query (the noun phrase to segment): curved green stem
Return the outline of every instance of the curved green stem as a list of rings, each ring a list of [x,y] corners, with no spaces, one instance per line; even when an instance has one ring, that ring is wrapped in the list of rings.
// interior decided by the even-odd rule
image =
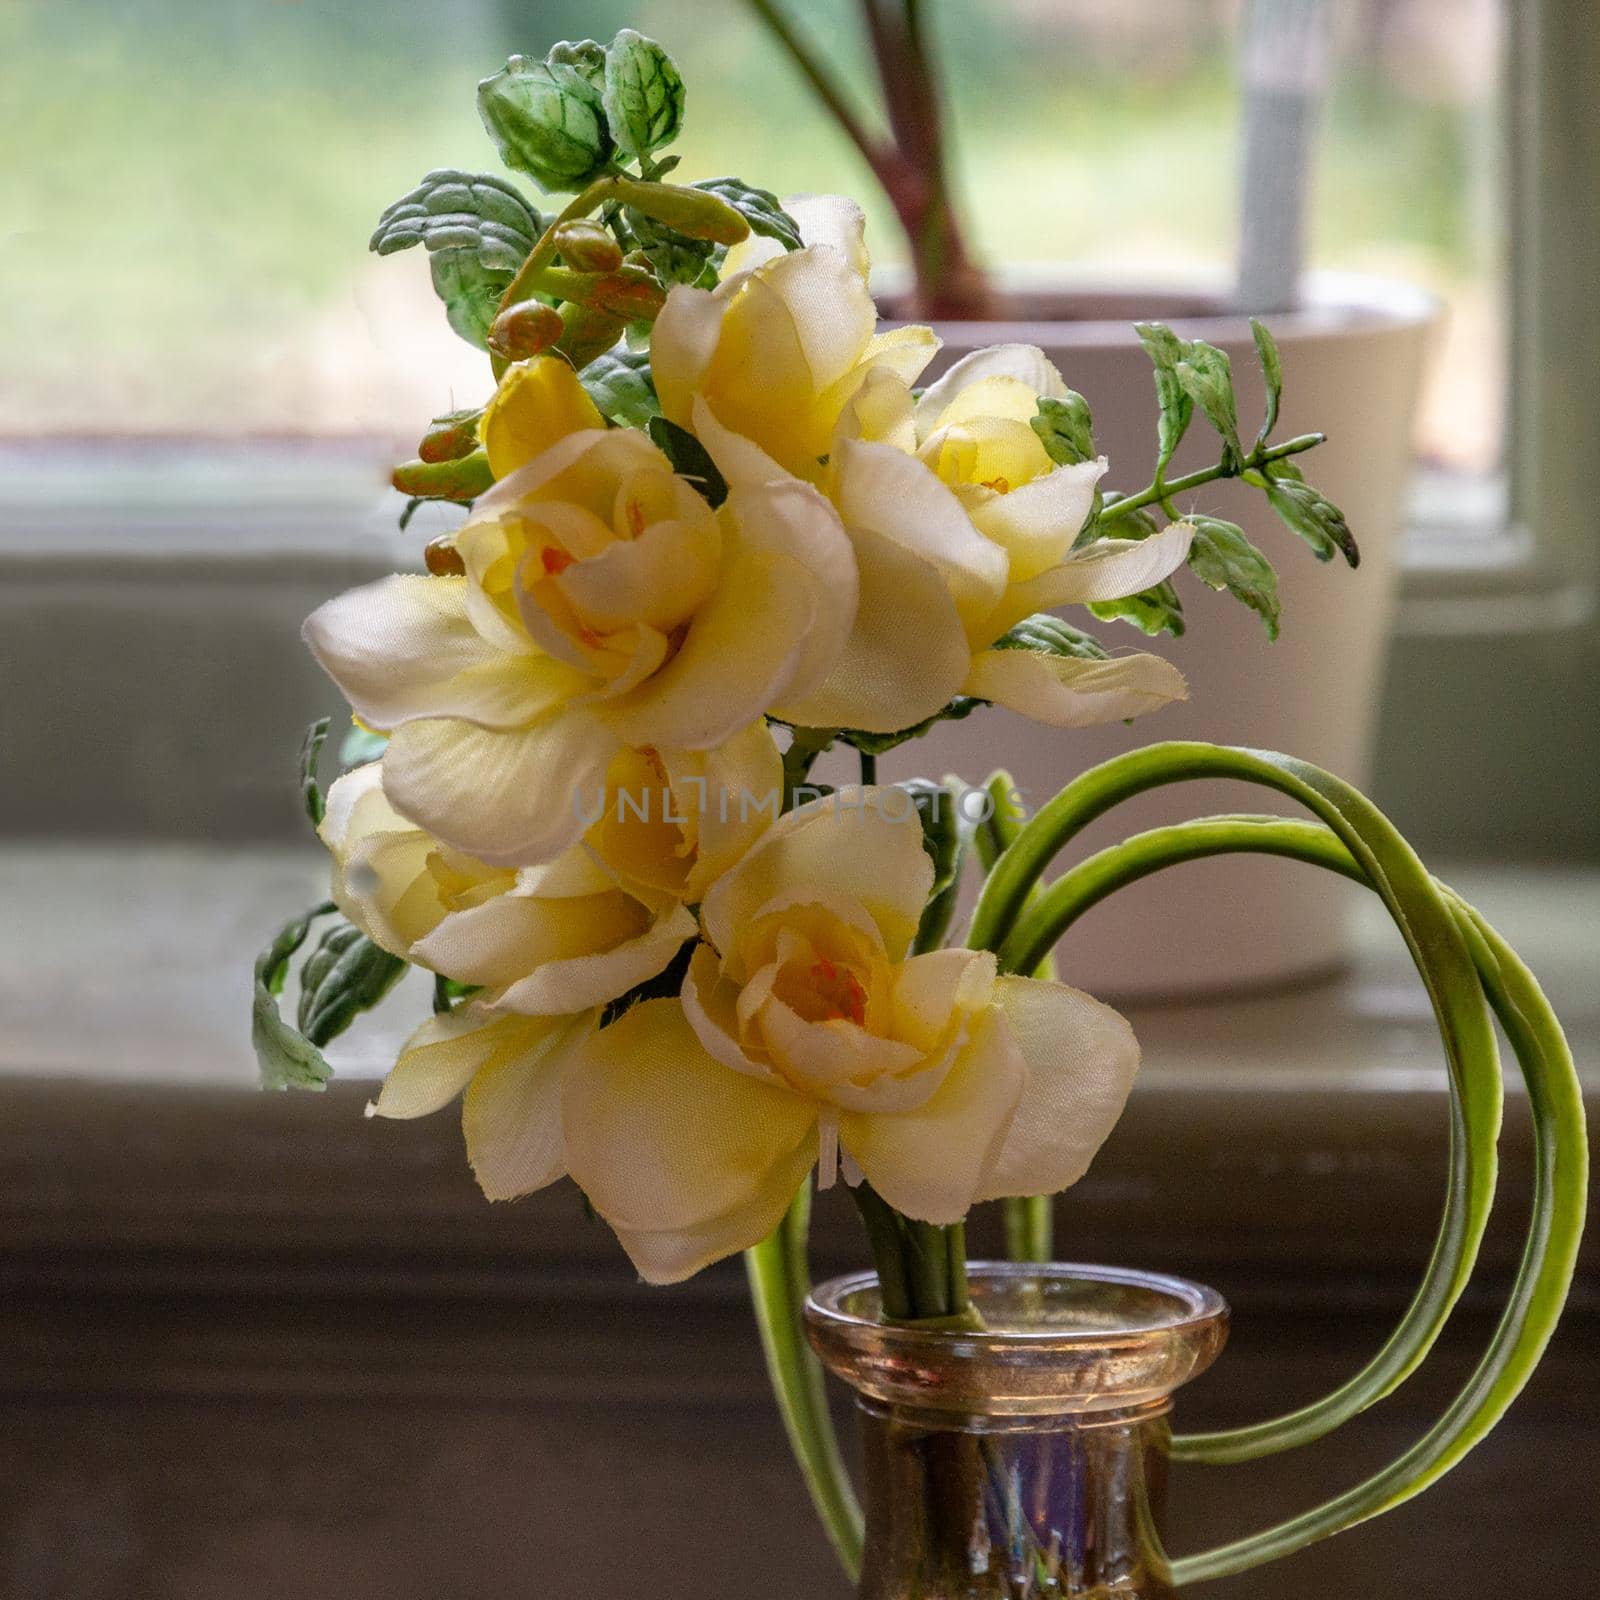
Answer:
[[[827,1399],[822,1368],[806,1343],[801,1312],[810,1285],[806,1254],[811,1202],[810,1180],[803,1184],[783,1221],[770,1237],[745,1253],[747,1274],[767,1368],[789,1441],[814,1505],[835,1550],[852,1582],[859,1576],[864,1538],[864,1519],[842,1458]]]
[[[1528,1241],[1509,1303],[1478,1368],[1432,1429],[1394,1462],[1345,1493],[1283,1524],[1172,1564],[1179,1585],[1242,1571],[1394,1508],[1438,1479],[1490,1431],[1530,1376],[1557,1322],[1574,1269],[1586,1202],[1587,1149],[1580,1085],[1558,1023],[1529,971],[1478,914],[1430,876],[1389,822],[1363,796],[1326,773],[1282,755],[1173,743],[1118,758],[1082,776],[1018,831],[1006,827],[969,936],[969,946],[993,949],[1009,971],[1032,971],[1067,926],[1116,889],[1179,861],[1252,850],[1303,860],[1364,883],[1381,897],[1407,943],[1434,1008],[1452,1084],[1450,1168],[1444,1216],[1424,1281],[1388,1343],[1358,1374],[1327,1398],[1280,1418],[1224,1432],[1177,1437],[1174,1452],[1186,1458],[1221,1463],[1258,1457],[1318,1438],[1398,1386],[1431,1349],[1473,1266],[1493,1195],[1501,1100],[1500,1068],[1488,1008],[1506,1030],[1527,1083],[1536,1141],[1535,1197]],[[1300,800],[1321,822],[1258,816],[1214,817],[1142,834],[1088,859],[1043,890],[1037,882],[1052,858],[1081,828],[1122,799],[1161,784],[1205,777],[1253,781]],[[840,1507],[858,1519],[819,1389],[773,1355],[768,1361],[807,1479],[850,1571],[853,1546]],[[772,1315],[786,1305],[797,1341],[805,1264],[791,1252],[785,1297],[760,1286],[752,1252],[752,1279]],[[945,1293],[955,1289],[953,1262],[947,1253]],[[917,1286],[907,1279],[905,1298],[918,1299]]]
[[[1428,1487],[1488,1434],[1526,1382],[1552,1334],[1574,1270],[1586,1204],[1587,1154],[1581,1088],[1558,1023],[1531,974],[1478,914],[1437,881],[1429,883],[1436,908],[1450,917],[1471,957],[1480,986],[1511,1041],[1528,1087],[1536,1140],[1535,1199],[1528,1243],[1508,1305],[1480,1366],[1434,1427],[1399,1459],[1337,1498],[1274,1528],[1173,1563],[1173,1579],[1180,1585],[1247,1570],[1391,1509]],[[1239,851],[1259,851],[1311,862],[1383,890],[1362,871],[1355,855],[1328,826],[1270,817],[1217,817],[1143,834],[1087,860],[1042,894],[1018,927],[1018,962],[1116,889],[1177,862]],[[1266,1424],[1174,1439],[1175,1456],[1211,1462],[1246,1460],[1317,1438],[1392,1390],[1426,1354],[1444,1320],[1425,1316],[1427,1296],[1421,1292],[1380,1356],[1326,1400]],[[1474,1058],[1469,1069],[1476,1078],[1498,1077],[1498,1059]],[[1437,1253],[1432,1269],[1449,1278],[1456,1262]],[[1477,1184],[1487,1204],[1489,1177],[1480,1165]],[[1453,1093],[1464,1098],[1459,1078],[1452,1074]]]

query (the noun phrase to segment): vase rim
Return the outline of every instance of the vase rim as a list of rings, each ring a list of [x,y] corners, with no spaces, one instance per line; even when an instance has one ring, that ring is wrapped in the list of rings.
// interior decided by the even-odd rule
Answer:
[[[896,1407],[1000,1416],[1043,1416],[1164,1407],[1173,1391],[1210,1365],[1225,1342],[1229,1312],[1224,1298],[1213,1289],[1173,1275],[1075,1263],[979,1262],[967,1267],[973,1302],[988,1325],[978,1330],[921,1327],[880,1321],[876,1273],[859,1271],[816,1287],[804,1306],[808,1336],[826,1366],[868,1399]]]

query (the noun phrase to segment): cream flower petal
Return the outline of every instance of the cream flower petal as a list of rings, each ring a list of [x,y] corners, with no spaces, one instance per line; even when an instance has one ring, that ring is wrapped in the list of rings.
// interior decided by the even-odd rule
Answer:
[[[569,363],[559,356],[542,356],[513,364],[506,370],[481,422],[480,432],[494,477],[503,479],[569,434],[583,430],[604,429],[606,424]]]
[[[864,280],[841,251],[826,243],[780,256],[759,269],[755,280],[780,296],[798,338],[816,390],[823,390],[845,376],[857,363],[876,329],[876,310]]]
[[[925,439],[939,426],[944,413],[962,390],[977,382],[997,377],[1019,380],[1039,396],[1059,398],[1068,391],[1060,373],[1036,346],[1013,343],[991,346],[972,352],[955,362],[945,374],[926,388],[917,405],[918,436]]]
[[[915,1046],[896,1039],[877,1036],[848,1020],[807,1021],[775,996],[768,996],[758,1009],[754,1021],[777,1069],[798,1092],[824,1099],[834,1084],[859,1078],[875,1083],[911,1071],[923,1061],[924,1053]]]
[[[965,1047],[958,1052],[937,1091],[919,1107],[887,1116],[842,1112],[839,1127],[841,1143],[884,1200],[910,1218],[943,1225],[960,1221],[968,1211],[1023,1097],[1027,1071],[1023,1056],[997,1009],[987,1008],[974,1015]]]
[[[942,341],[932,328],[924,325],[910,324],[876,333],[868,343],[862,359],[876,371],[884,371],[899,377],[907,385],[913,385],[942,347]]]
[[[577,1012],[606,1004],[663,971],[697,930],[695,919],[684,906],[674,906],[639,935],[590,954],[551,961],[499,993],[494,1002],[504,1009],[536,1014]]]
[[[1068,604],[1083,604],[1136,594],[1162,581],[1185,563],[1194,533],[1193,524],[1179,521],[1144,541],[1099,539],[1023,583],[1013,584],[983,625],[982,636],[991,641],[1024,617]]]
[[[693,400],[716,352],[721,335],[726,299],[706,290],[678,284],[671,289],[653,327],[651,342],[651,369],[663,413],[679,426],[690,426]]]
[[[895,971],[892,1024],[895,1037],[910,1040],[926,1052],[936,1049],[948,1030],[952,1016],[958,1010],[974,1011],[989,1003],[997,969],[996,959],[990,952],[952,948],[922,953],[900,964]]]
[[[595,557],[575,563],[552,581],[567,600],[592,624],[616,626],[628,621],[640,621],[666,633],[681,623],[709,596],[716,583],[721,543],[714,520],[708,515],[698,521],[671,519],[651,523],[634,539],[617,539]]]
[[[496,1059],[476,1073],[464,1096],[462,1119],[468,1158],[483,1194],[491,1201],[516,1199],[565,1177],[566,1163],[562,1123],[562,1089],[564,1077],[593,1019],[585,1016],[552,1027],[540,1020],[544,1032],[537,1047]]]
[[[739,1017],[736,1009],[743,991],[724,979],[716,951],[703,943],[694,950],[679,998],[686,1018],[706,1052],[720,1064],[763,1081],[781,1085],[781,1081],[768,1065],[749,1056],[739,1044]]]
[[[392,737],[383,759],[385,789],[393,806],[437,837],[492,865],[517,865],[551,859],[583,834],[582,798],[593,795],[618,740],[587,714],[575,712],[550,718],[529,728],[497,733],[451,719],[408,722]]]
[[[983,1201],[1007,1196],[1056,1193],[1079,1180],[1122,1113],[1139,1066],[1140,1050],[1130,1025],[1118,1013],[1084,993],[1056,983],[1006,976],[998,979],[994,996],[1027,1066],[1027,1083],[1008,1135],[984,1175],[974,1199]]]
[[[801,194],[784,199],[783,207],[798,225],[803,245],[827,244],[838,250],[857,274],[865,280],[871,267],[865,244],[865,214],[855,201],[839,195]],[[751,270],[787,252],[781,242],[752,233],[746,240],[728,250],[722,269],[724,280]]]
[[[782,698],[771,707],[776,715],[799,726],[848,728],[887,733],[911,726],[938,712],[959,690],[970,665],[970,651],[959,613],[942,577],[928,562],[868,528],[851,530],[859,584],[856,624],[831,672],[808,695]]]
[[[693,398],[691,412],[693,431],[731,488],[790,481],[794,476],[751,440],[724,427],[703,397],[697,396]]]
[[[458,716],[488,727],[512,727],[535,719],[560,702],[579,682],[568,668],[529,649],[526,655],[510,655],[484,639],[467,616],[465,579],[394,575],[349,591],[321,605],[305,622],[302,637],[362,720],[377,728],[393,728],[413,718]]]
[[[977,530],[955,494],[916,458],[886,444],[844,439],[837,443],[838,471],[834,495],[842,520],[851,531],[864,528],[887,537],[933,566],[944,580],[963,620],[980,618],[994,607],[1007,586],[1008,562],[1006,552]]]
[[[969,504],[970,515],[979,529],[1008,552],[1011,559],[1010,575],[1013,583],[1028,580],[1061,560],[1067,554],[1092,509],[1094,489],[1107,468],[1105,458],[1057,467],[1005,493],[990,494]]]
[[[781,692],[786,696],[804,696],[826,676],[842,654],[857,618],[859,585],[855,550],[833,505],[812,487],[789,478],[785,482],[733,488],[718,515],[736,525],[740,547],[751,552],[771,552],[799,562],[811,579],[820,604]]]
[[[683,890],[690,903],[699,902],[712,882],[737,862],[761,835],[775,813],[774,796],[781,804],[782,758],[766,721],[757,720],[709,752],[703,765],[703,805],[698,818],[695,862]],[[676,783],[677,752],[662,750],[662,760]]]
[[[815,1151],[815,1107],[799,1097],[724,1066],[708,1057],[675,999],[644,1000],[585,1041],[564,1087],[563,1114],[570,1171],[595,1206],[619,1233],[663,1234],[702,1229],[738,1211],[746,1228],[750,1205],[773,1220],[749,1236],[717,1239],[710,1259],[756,1242],[792,1199],[795,1161],[810,1163]]]
[[[772,1233],[817,1160],[817,1145],[814,1135],[802,1141],[773,1168],[764,1183],[726,1211],[698,1226],[674,1230],[644,1230],[615,1226],[617,1237],[642,1277],[655,1286],[679,1283],[711,1264],[753,1246]]]
[[[447,1013],[429,1018],[410,1036],[371,1110],[374,1115],[406,1119],[431,1114],[449,1104],[482,1068],[543,1050],[552,1034],[560,1029],[562,1021],[498,1015],[470,1002]]]
[[[739,933],[769,905],[795,890],[811,898],[830,895],[859,902],[877,924],[890,960],[900,960],[915,934],[932,882],[933,868],[922,845],[922,830],[914,808],[901,812],[904,792],[845,787],[811,806],[785,814],[742,861],[711,887],[702,905],[702,923],[711,942],[724,954],[733,949]]]
[[[594,895],[545,898],[507,892],[445,918],[430,934],[418,941],[411,955],[420,964],[467,983],[494,988],[515,984],[552,963],[561,964],[613,948],[647,930],[651,917],[642,905],[609,884]],[[570,1005],[512,1004],[502,998],[495,1002],[503,1008],[531,1013],[573,1011],[611,999],[616,991]]]
[[[1143,652],[1104,660],[1069,658],[1021,649],[986,650],[974,657],[963,691],[1054,727],[1079,728],[1135,717],[1187,697],[1187,686],[1179,670],[1163,659]]]
[[[808,636],[825,601],[809,572],[796,559],[772,552],[739,550],[729,560],[716,594],[696,616],[674,658],[635,690],[597,708],[621,741],[636,745],[671,745],[688,749],[706,749],[722,741],[767,709],[784,690],[807,653]]]
[[[841,414],[836,428],[834,454],[838,453],[840,440],[856,439],[882,443],[913,456],[917,452],[913,414],[915,402],[908,381],[887,368],[877,368],[868,372]]]

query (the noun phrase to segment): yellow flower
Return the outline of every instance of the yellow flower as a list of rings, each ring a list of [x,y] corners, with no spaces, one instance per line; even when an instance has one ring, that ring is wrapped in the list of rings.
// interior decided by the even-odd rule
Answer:
[[[1022,617],[1065,604],[1118,598],[1157,583],[1184,561],[1193,532],[1182,522],[1146,541],[1103,540],[1073,552],[1106,462],[1057,466],[1029,424],[1041,397],[1066,393],[1060,374],[1034,346],[1001,345],[964,357],[917,400],[910,386],[938,348],[930,329],[912,328],[877,336],[858,206],[826,195],[791,202],[807,247],[785,255],[772,240],[750,241],[729,259],[730,274],[714,292],[675,287],[657,323],[651,351],[665,414],[697,434],[731,485],[772,484],[793,476],[817,483],[836,506],[854,547],[859,593],[856,621],[832,672],[783,712],[796,722],[891,733],[923,721],[961,693],[989,700],[1056,726],[1073,727],[1132,717],[1187,695],[1181,674],[1157,655],[1133,652],[1105,662],[989,647]]]
[[[384,785],[392,805],[436,837],[494,866],[530,864],[554,857],[583,831],[572,796],[597,781],[622,746],[709,751],[768,710],[799,702],[833,666],[853,625],[857,594],[855,559],[835,512],[815,489],[792,480],[737,486],[715,513],[642,433],[583,425],[565,433],[483,495],[453,539],[464,577],[395,576],[350,592],[321,607],[305,624],[308,644],[365,723],[393,732],[384,756]],[[571,369],[536,363],[484,422],[491,449],[504,462],[586,412]]]
[[[745,271],[736,256],[716,290],[674,287],[654,325],[651,343],[652,368],[664,415],[682,427],[693,427],[696,399],[708,406],[722,426],[748,439],[796,477],[813,481],[823,475],[836,423],[844,407],[871,372],[887,371],[913,383],[939,347],[932,329],[914,326],[878,334],[876,309],[867,288],[861,214],[851,203],[827,197],[814,200],[804,215],[812,242],[795,252],[744,246]]]
[[[511,1199],[553,1182],[567,1170],[561,1111],[561,1074],[606,1004],[664,971],[697,928],[683,903],[761,836],[772,813],[742,799],[766,800],[781,782],[781,761],[766,725],[757,722],[710,754],[621,750],[608,767],[599,810],[582,842],[548,865],[509,872],[463,858],[404,821],[384,802],[376,764],[347,775],[332,786],[323,834],[335,859],[335,893],[347,913],[386,949],[463,981],[486,985],[487,993],[423,1024],[408,1041],[372,1109],[378,1115],[408,1119],[438,1111],[464,1092],[463,1121],[469,1158],[488,1198]]]
[[[567,1014],[598,1007],[662,971],[696,928],[679,898],[662,892],[635,892],[591,850],[576,845],[548,865],[515,869],[493,867],[443,844],[395,812],[384,795],[378,763],[346,773],[331,787],[320,833],[334,860],[333,897],[347,916],[381,947],[417,965],[487,990],[484,1005],[533,1014]]]
[[[563,1124],[569,1169],[650,1281],[671,1282],[766,1236],[819,1156],[823,1181],[862,1174],[905,1215],[942,1224],[959,1219],[976,1200],[1061,1189],[1079,1178],[1120,1112],[1139,1060],[1131,1029],[1114,1011],[1065,986],[997,975],[992,955],[963,950],[908,954],[932,878],[915,813],[900,791],[850,791],[784,818],[706,894],[701,932],[680,999],[647,1000],[576,1045],[563,1074]]]

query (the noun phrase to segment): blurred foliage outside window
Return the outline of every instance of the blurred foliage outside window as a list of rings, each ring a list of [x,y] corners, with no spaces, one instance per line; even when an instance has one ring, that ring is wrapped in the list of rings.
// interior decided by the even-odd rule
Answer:
[[[635,24],[678,54],[695,108],[679,150],[687,176],[733,172],[780,193],[844,189],[867,201],[876,259],[904,257],[892,220],[855,155],[739,0],[435,0],[427,6],[375,0],[9,0],[0,10],[0,72],[7,81],[0,191],[0,293],[13,331],[0,385],[0,437],[316,435],[412,444],[425,417],[482,396],[484,359],[447,330],[420,254],[381,261],[365,252],[377,213],[436,163],[497,170],[474,107],[474,85],[513,52]],[[929,0],[954,102],[962,182],[976,247],[989,262],[1057,263],[1137,284],[1232,270],[1238,154],[1239,0]],[[1334,0],[1338,57],[1313,183],[1310,264],[1402,278],[1438,292],[1451,314],[1418,439],[1425,461],[1483,472],[1499,466],[1506,380],[1499,97],[1502,18],[1498,0]],[[854,10],[842,0],[809,0],[793,9],[812,37],[858,84],[866,72]]]

